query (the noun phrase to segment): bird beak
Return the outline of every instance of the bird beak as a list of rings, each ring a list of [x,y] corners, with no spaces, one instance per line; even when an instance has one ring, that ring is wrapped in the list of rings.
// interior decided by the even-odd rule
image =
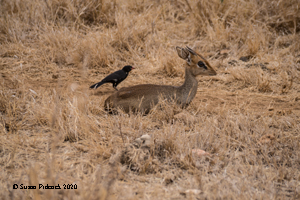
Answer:
[[[133,66],[131,69],[135,69]]]

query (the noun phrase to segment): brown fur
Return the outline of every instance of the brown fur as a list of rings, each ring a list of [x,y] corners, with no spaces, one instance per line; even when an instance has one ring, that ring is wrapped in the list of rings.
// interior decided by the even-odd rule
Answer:
[[[186,106],[192,101],[195,96],[197,91],[198,81],[196,80],[196,76],[201,75],[216,75],[216,71],[211,67],[207,60],[206,60],[199,54],[194,51],[188,47],[184,48],[176,47],[177,52],[179,57],[180,57],[188,62],[185,65],[185,81],[182,86],[160,85],[146,84],[123,88],[113,94],[107,98],[105,102],[105,106],[106,110],[118,108],[122,109],[126,112],[135,111],[133,112],[140,111],[146,113],[150,111],[152,107],[158,103],[160,98],[170,100],[174,100],[182,106]],[[197,65],[199,61],[202,61],[206,67],[202,67]]]

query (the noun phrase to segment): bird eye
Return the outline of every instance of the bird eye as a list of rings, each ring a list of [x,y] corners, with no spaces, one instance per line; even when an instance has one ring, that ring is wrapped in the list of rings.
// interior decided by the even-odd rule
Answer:
[[[197,64],[199,68],[200,67],[206,69],[207,69],[207,66],[201,61],[200,60]]]

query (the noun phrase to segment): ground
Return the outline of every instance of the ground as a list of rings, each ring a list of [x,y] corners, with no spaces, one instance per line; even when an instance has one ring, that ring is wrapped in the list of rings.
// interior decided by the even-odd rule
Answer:
[[[263,2],[254,0],[212,1],[179,0],[173,1],[58,1],[9,1],[3,0],[0,9],[0,176],[0,199],[210,199],[300,199],[300,79],[300,22],[299,1],[280,2],[269,0]],[[115,91],[111,84],[105,84],[95,90],[89,89],[91,85],[127,64],[136,67],[117,88],[149,83],[178,86],[183,83],[185,61],[178,57],[174,47],[187,45],[204,56],[217,72],[216,76],[197,76],[199,84],[196,96],[188,107],[182,108],[174,103],[163,101],[148,114],[118,112],[113,115],[104,110],[104,100]],[[62,189],[20,189],[25,186],[60,185]]]

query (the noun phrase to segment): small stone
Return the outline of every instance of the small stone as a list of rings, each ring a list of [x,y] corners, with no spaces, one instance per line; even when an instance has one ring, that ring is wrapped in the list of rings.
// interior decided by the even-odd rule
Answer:
[[[192,149],[192,154],[195,156],[200,158],[201,157],[205,156],[209,156],[211,155],[207,152],[201,149]]]
[[[197,189],[188,189],[182,192],[179,193],[184,196],[191,195],[199,195],[201,192],[201,190]]]
[[[273,144],[276,138],[275,137],[273,134],[269,134],[262,136],[259,141],[258,143],[262,145],[269,144]]]

